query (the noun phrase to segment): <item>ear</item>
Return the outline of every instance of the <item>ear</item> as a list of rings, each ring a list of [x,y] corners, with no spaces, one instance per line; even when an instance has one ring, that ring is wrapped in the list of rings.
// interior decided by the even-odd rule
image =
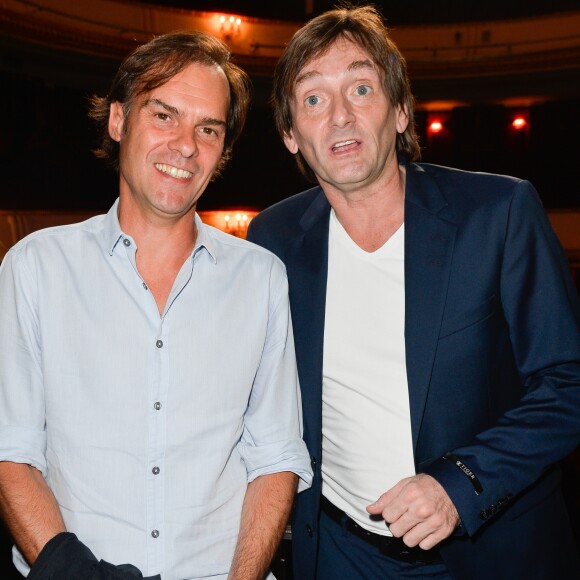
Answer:
[[[294,138],[292,130],[288,131],[289,132],[284,132],[283,137],[283,141],[288,150],[293,154],[297,153],[299,149],[297,144]]]
[[[408,125],[409,121],[408,111],[407,106],[400,107],[400,105],[397,109],[396,126],[397,132],[400,134],[404,133]]]
[[[109,134],[113,140],[120,142],[121,138],[123,134],[124,120],[124,114],[122,104],[116,101],[111,103],[110,108],[108,127]]]

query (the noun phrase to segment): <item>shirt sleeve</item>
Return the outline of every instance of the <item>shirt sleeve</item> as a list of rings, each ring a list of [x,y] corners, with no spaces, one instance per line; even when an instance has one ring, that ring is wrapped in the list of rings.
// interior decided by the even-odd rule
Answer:
[[[239,447],[240,453],[246,465],[249,481],[266,474],[288,471],[296,473],[300,479],[298,491],[308,489],[313,481],[309,455],[302,437],[302,422],[301,399],[297,372],[288,296],[288,286],[284,266],[275,258],[270,275],[270,293],[268,315],[268,324],[261,361],[256,375],[244,420],[244,428]]]
[[[30,464],[46,475],[47,466],[45,456],[46,446],[44,398],[38,317],[37,283],[26,263],[30,253],[26,245],[19,245],[8,252],[0,267],[0,461]]]

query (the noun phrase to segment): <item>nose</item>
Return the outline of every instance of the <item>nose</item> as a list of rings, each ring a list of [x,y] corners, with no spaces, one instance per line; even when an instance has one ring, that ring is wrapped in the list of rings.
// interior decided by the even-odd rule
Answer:
[[[173,133],[168,143],[168,147],[173,151],[177,151],[183,157],[188,158],[194,156],[197,152],[197,144],[194,132],[189,129],[181,128]]]
[[[342,94],[338,94],[333,98],[330,113],[330,123],[335,126],[344,127],[354,120],[351,102]]]

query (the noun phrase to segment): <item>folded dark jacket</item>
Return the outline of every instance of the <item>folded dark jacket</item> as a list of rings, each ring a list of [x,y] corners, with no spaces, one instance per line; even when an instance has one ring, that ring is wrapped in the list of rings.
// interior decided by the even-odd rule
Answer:
[[[53,538],[46,544],[32,567],[28,576],[28,580],[134,580],[138,579],[149,580],[161,580],[160,575],[144,578],[141,572],[134,566],[130,564],[124,564],[116,566],[103,560],[98,561],[89,548],[79,541],[75,534],[67,532],[62,532]]]

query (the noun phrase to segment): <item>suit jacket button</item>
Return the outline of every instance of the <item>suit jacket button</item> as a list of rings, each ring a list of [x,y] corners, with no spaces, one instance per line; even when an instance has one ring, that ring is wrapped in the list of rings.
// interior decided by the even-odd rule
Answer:
[[[309,537],[312,538],[313,536],[313,531],[310,525],[306,525],[306,531]]]
[[[317,463],[316,459],[313,455],[311,458],[311,467],[313,471],[316,471]]]

